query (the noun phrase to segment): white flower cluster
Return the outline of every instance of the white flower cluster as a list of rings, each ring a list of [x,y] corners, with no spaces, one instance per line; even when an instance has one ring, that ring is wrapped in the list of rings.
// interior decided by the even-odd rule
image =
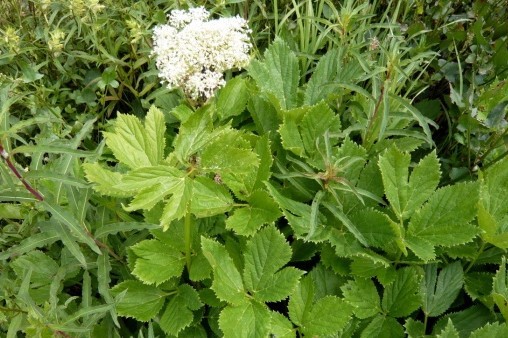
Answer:
[[[192,8],[187,11],[181,10],[173,10],[169,16],[169,24],[156,26],[153,33],[153,54],[156,58],[156,65],[159,71],[159,77],[168,83],[169,87],[181,87],[185,93],[193,99],[207,99],[213,95],[216,90],[224,85],[223,72],[229,69],[245,67],[250,61],[249,53],[251,46],[249,39],[250,30],[245,20],[239,17],[223,18],[209,21],[210,13],[202,7]]]

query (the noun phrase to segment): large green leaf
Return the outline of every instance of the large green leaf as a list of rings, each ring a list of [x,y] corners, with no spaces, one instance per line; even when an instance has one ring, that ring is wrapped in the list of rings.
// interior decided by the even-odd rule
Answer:
[[[314,298],[314,284],[311,276],[303,277],[291,296],[288,306],[289,316],[293,323],[299,326],[303,334],[307,336],[318,336],[335,334],[346,326],[353,312],[353,307],[340,298],[333,296],[326,296],[316,300]]]
[[[253,60],[248,68],[249,74],[253,77],[261,91],[263,93],[276,100],[277,105],[284,109],[290,109],[295,107],[298,102],[298,97],[297,90],[300,76],[299,71],[298,59],[285,42],[281,38],[276,38],[274,42],[265,52],[263,61]]]
[[[148,321],[156,316],[162,307],[166,296],[166,293],[154,286],[146,285],[140,282],[132,280],[122,281],[111,290],[114,296],[121,294],[121,298],[117,301],[116,308],[119,315],[127,317],[132,317],[141,321]]]
[[[217,111],[219,115],[223,120],[233,116],[240,115],[245,108],[249,98],[249,94],[245,79],[240,77],[236,77],[226,82],[228,83],[219,91],[217,101],[216,100]]]
[[[380,248],[387,248],[397,238],[392,226],[392,222],[389,217],[385,214],[376,210],[368,208],[370,209],[362,209],[350,216],[351,221],[363,236],[369,246]]]
[[[404,220],[410,218],[413,214],[432,194],[438,185],[440,177],[439,163],[435,152],[428,155],[418,163],[414,169],[408,182],[408,169],[410,162],[410,154],[401,152],[396,148],[391,146],[379,159],[379,166],[381,170],[383,182],[386,196],[399,220]]]
[[[227,212],[232,208],[234,202],[229,192],[225,187],[206,177],[196,177],[193,181],[192,194],[192,198],[190,202],[190,212],[194,214],[197,217],[208,217]]]
[[[450,246],[462,244],[472,240],[478,232],[477,227],[470,223],[476,215],[476,207],[478,199],[478,185],[475,183],[462,183],[451,186],[447,186],[436,191],[422,208],[417,211],[411,219],[408,226],[408,232],[412,237],[426,240],[433,245]]]
[[[244,256],[245,262],[243,275],[245,286],[256,299],[263,301],[279,301],[287,297],[295,287],[303,271],[292,268],[282,268],[291,259],[291,249],[284,236],[272,226],[268,226],[256,233],[247,244]]]
[[[160,319],[160,327],[167,333],[176,336],[185,328],[191,324],[194,318],[192,310],[198,310],[202,305],[196,290],[187,284],[183,284],[178,287],[176,294],[168,303]]]
[[[269,310],[266,306],[255,301],[248,301],[235,306],[228,306],[221,311],[219,319],[219,326],[223,333],[225,338],[234,338],[239,337],[244,338],[263,338],[267,337],[271,326],[271,314]]]
[[[201,239],[202,251],[208,261],[212,267],[214,276],[213,282],[211,287],[216,294],[218,298],[234,305],[239,305],[246,302],[246,296],[241,276],[225,247],[213,240],[202,237]]]
[[[496,305],[499,309],[505,320],[508,320],[508,276],[506,268],[506,258],[503,257],[501,264],[498,271],[497,271],[493,280],[493,285],[492,296]]]
[[[278,219],[281,215],[277,205],[265,190],[257,190],[250,195],[248,199],[249,204],[244,207],[236,209],[232,215],[226,220],[226,227],[233,230],[239,235],[250,236],[254,235],[259,228],[264,224],[268,224],[273,222]]]
[[[356,278],[355,280],[351,280],[341,287],[346,302],[353,306],[353,311],[356,317],[363,319],[371,317],[382,312],[379,294],[372,280],[363,278]]]
[[[132,115],[119,114],[114,124],[114,132],[105,132],[106,142],[107,146],[112,150],[116,158],[122,163],[133,169],[141,167],[153,166],[158,164],[163,160],[165,125],[165,120],[161,111],[156,108],[151,108],[148,113],[145,122],[144,127],[138,118]]]
[[[377,315],[367,326],[362,332],[360,338],[370,338],[374,337],[385,338],[400,338],[404,337],[404,330],[401,324],[397,322],[397,320],[391,317],[381,315]]]
[[[438,316],[445,312],[451,305],[462,288],[464,277],[463,270],[459,261],[445,266],[438,274],[436,264],[429,264],[424,267],[425,274],[421,284],[421,293],[423,300],[422,309],[427,316],[434,317]]]
[[[414,267],[406,267],[397,270],[395,281],[386,287],[383,294],[382,305],[383,310],[391,316],[394,317],[404,317],[409,315],[421,306],[420,285],[421,275],[421,271]]]
[[[168,280],[173,277],[178,277],[181,275],[185,262],[185,258],[181,252],[171,246],[165,244],[158,240],[155,239],[151,240],[144,240],[131,247],[131,250],[136,254],[137,258],[132,273],[142,281],[145,283],[158,285]]]
[[[469,338],[503,338],[508,337],[508,328],[507,323],[499,323],[495,322],[495,323],[488,324],[479,329],[472,332]]]

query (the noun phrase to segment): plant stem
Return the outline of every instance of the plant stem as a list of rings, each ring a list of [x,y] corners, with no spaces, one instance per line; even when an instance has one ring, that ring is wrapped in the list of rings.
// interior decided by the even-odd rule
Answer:
[[[185,217],[184,230],[185,250],[185,254],[187,271],[190,273],[191,257],[191,240],[192,220],[192,216],[190,212],[188,212]]]

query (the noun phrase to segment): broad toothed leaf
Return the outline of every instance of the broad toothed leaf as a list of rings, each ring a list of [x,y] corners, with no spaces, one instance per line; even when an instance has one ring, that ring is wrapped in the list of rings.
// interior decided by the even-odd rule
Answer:
[[[271,324],[271,315],[270,311],[266,306],[255,301],[250,301],[234,306],[228,306],[223,309],[219,317],[219,326],[225,337],[254,338],[264,338],[268,336]]]
[[[417,268],[411,267],[407,267],[397,270],[395,281],[387,286],[384,291],[382,302],[382,309],[391,316],[397,318],[407,316],[418,309],[421,305],[420,286],[421,272]]]
[[[162,307],[167,293],[154,286],[146,285],[134,280],[128,280],[117,285],[111,290],[114,296],[126,291],[122,298],[116,303],[116,310],[120,316],[131,317],[141,321],[148,321],[156,316]]]
[[[353,282],[353,279],[341,287],[342,293],[343,291],[345,301],[353,306],[353,311],[356,317],[363,319],[371,317],[381,312],[380,298],[376,288],[372,280],[363,278],[356,278]]]
[[[232,259],[224,246],[213,240],[202,237],[201,239],[202,249],[204,255],[212,267],[214,277],[212,287],[218,298],[232,304],[237,305],[242,304],[246,302],[246,296],[241,276],[236,267]]]
[[[437,265],[433,264],[429,264],[424,268],[425,272],[424,278],[421,285],[421,292],[423,300],[422,309],[427,316],[434,317],[438,316],[445,312],[451,305],[462,288],[464,276],[462,267],[459,261],[446,266],[440,271],[438,276],[437,269]]]
[[[185,258],[180,251],[159,241],[160,240],[144,240],[133,246],[131,248],[138,258],[136,260],[133,272],[132,273],[145,283],[150,284],[154,283],[157,285],[166,281],[173,277],[178,277],[181,275],[185,262]]]
[[[167,305],[165,310],[161,317],[160,322],[161,328],[168,334],[176,336],[185,328],[191,324],[194,318],[192,310],[197,310],[203,305],[200,300],[197,291],[188,284],[178,286],[177,293],[170,301]]]
[[[254,79],[261,90],[261,92],[276,100],[277,105],[284,109],[290,109],[296,107],[298,98],[297,91],[300,76],[299,71],[298,59],[285,42],[278,37],[274,42],[265,52],[263,61],[252,60],[248,70],[250,74]]]

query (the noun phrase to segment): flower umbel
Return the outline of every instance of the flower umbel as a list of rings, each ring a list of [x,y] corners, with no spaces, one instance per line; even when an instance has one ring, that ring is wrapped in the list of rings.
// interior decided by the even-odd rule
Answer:
[[[224,85],[223,72],[229,69],[245,67],[249,62],[249,53],[251,46],[249,39],[250,30],[245,20],[239,17],[223,18],[213,20],[209,19],[210,14],[202,7],[187,10],[175,10],[168,16],[169,20],[168,24],[155,27],[153,34],[154,41],[153,54],[156,58],[156,65],[159,71],[159,77],[171,87],[181,87],[186,94],[195,100],[205,100],[211,97],[217,89]]]

